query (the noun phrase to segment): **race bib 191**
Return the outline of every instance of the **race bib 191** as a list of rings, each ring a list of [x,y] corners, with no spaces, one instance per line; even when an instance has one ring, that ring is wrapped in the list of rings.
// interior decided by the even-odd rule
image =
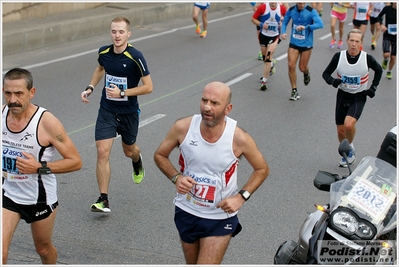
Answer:
[[[17,157],[24,157],[22,153],[24,151],[23,149],[11,146],[4,146],[3,144],[2,149],[3,149],[2,166],[3,175],[8,181],[13,182],[24,182],[32,179],[32,175],[30,174],[21,174],[16,166]]]

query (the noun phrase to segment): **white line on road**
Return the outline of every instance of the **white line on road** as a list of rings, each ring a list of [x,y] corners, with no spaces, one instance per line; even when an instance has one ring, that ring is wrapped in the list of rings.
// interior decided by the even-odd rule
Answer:
[[[324,40],[330,37],[331,37],[331,33],[328,34],[320,37],[319,40]],[[335,33],[339,33],[338,29],[337,31],[336,29]]]
[[[252,73],[246,73],[226,83],[226,85],[231,86],[231,85],[236,83],[252,75]]]
[[[156,115],[151,117],[140,122],[139,124],[139,128],[140,128],[157,120],[162,118],[166,116],[165,114],[158,114]]]
[[[276,58],[277,61],[281,60],[287,57],[287,53],[284,54]]]

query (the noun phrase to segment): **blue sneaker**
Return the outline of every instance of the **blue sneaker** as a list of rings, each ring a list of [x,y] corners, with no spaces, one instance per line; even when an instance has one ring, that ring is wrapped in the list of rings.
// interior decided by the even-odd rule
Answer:
[[[356,162],[356,159],[355,152],[354,148],[351,148],[348,154],[347,159],[348,159],[349,165],[351,165]],[[342,158],[340,162],[339,163],[339,167],[347,167],[347,163],[345,159],[346,158]]]

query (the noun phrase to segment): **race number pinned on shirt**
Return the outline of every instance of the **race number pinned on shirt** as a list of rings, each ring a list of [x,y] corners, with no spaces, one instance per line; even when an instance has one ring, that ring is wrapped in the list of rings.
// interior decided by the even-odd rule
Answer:
[[[2,151],[3,149],[2,165],[3,177],[6,176],[6,179],[11,182],[24,182],[32,179],[32,175],[30,174],[21,174],[16,166],[17,157],[24,157],[22,153],[24,150],[20,148],[11,146],[4,146],[3,144]]]
[[[305,38],[305,29],[301,30],[296,29],[301,25],[295,25],[294,23],[293,28],[293,38],[299,39],[300,40],[304,40]]]
[[[351,89],[355,90],[359,88],[360,87],[361,79],[359,75],[355,76],[348,76],[343,74],[341,77],[342,82],[342,86],[347,89]]]
[[[112,84],[116,86],[122,91],[127,89],[127,77],[119,77],[107,74],[106,75],[106,82],[105,87],[107,87],[112,88]],[[113,98],[109,97],[106,94],[106,98],[109,100],[118,101],[128,101],[128,97],[126,96],[122,98],[122,97]]]
[[[395,35],[397,34],[397,25],[395,24],[388,24],[388,34]]]
[[[274,21],[272,21],[268,23],[268,26],[267,31],[269,34],[273,34],[274,36],[274,34],[278,35],[279,34],[278,27],[279,26],[278,22]]]

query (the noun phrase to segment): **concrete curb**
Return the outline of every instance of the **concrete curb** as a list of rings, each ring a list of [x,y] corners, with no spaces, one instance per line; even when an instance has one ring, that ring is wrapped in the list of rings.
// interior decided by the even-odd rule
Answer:
[[[193,3],[146,3],[111,3],[92,9],[66,13],[48,17],[5,23],[3,25],[3,56],[11,55],[16,53],[38,49],[93,36],[100,34],[104,34],[109,28],[110,21],[117,16],[125,16],[131,21],[131,27],[155,23],[180,17],[184,17],[191,16]],[[216,11],[230,8],[233,5],[247,5],[247,3],[218,3],[212,2],[210,11]]]

